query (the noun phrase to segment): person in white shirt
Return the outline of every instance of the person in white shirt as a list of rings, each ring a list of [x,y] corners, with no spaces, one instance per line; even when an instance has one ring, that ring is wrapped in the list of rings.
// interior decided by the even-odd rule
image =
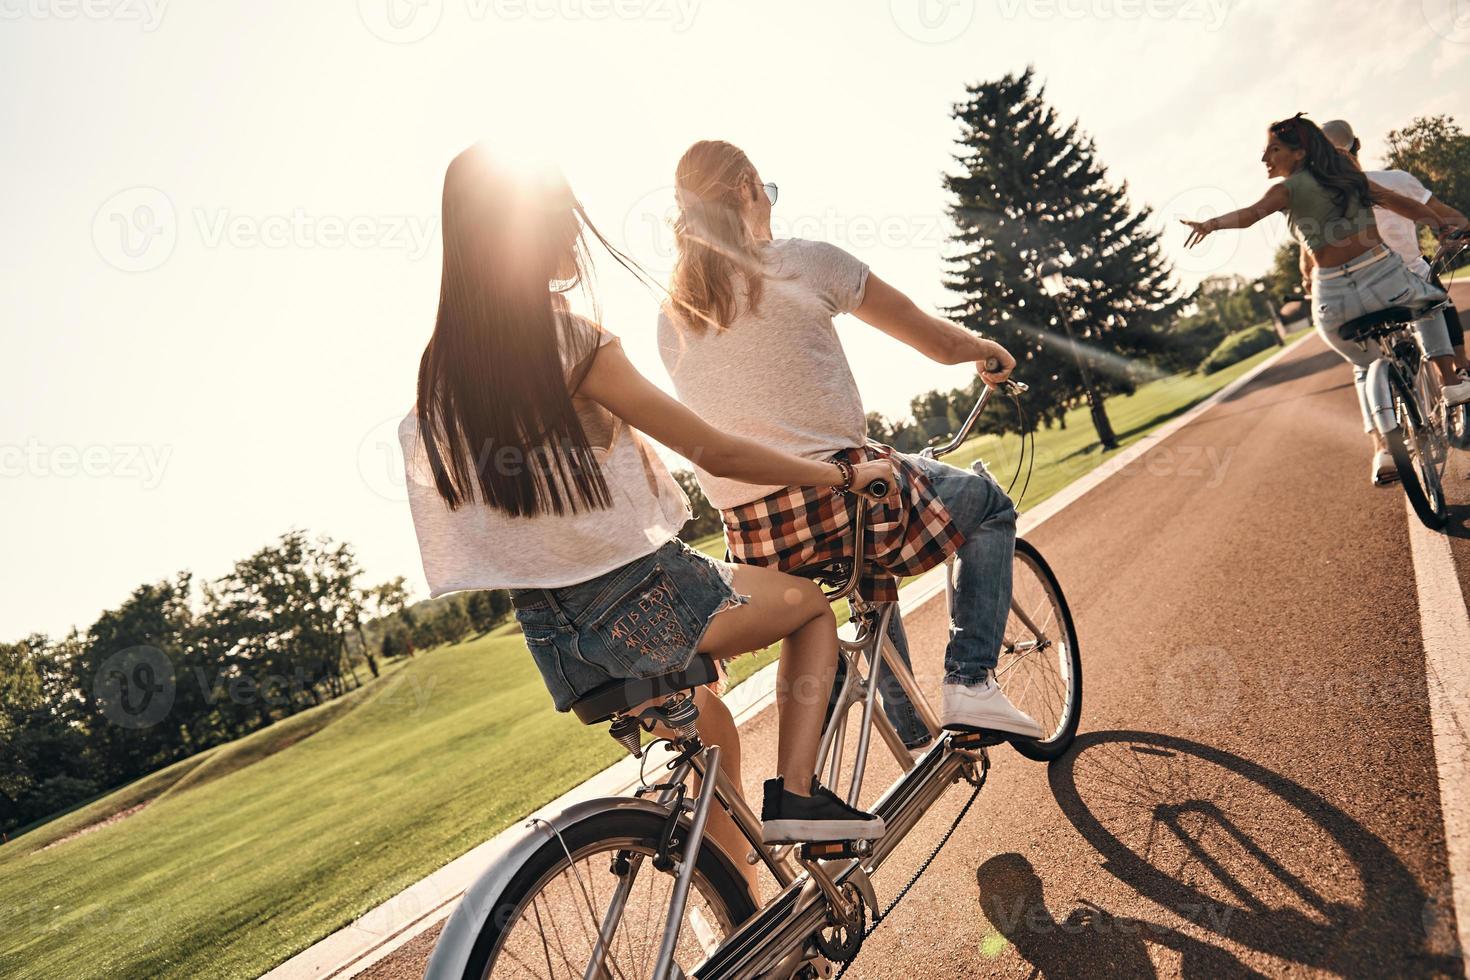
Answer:
[[[1470,362],[1466,362],[1463,332],[1457,310],[1452,306],[1414,325],[1426,353],[1435,365],[1443,389],[1446,406],[1451,407],[1470,401]],[[1420,247],[1417,226],[1413,220],[1385,208],[1375,207],[1374,214],[1383,242],[1399,256],[1412,273],[1443,289],[1442,284],[1435,280]],[[1414,175],[1402,170],[1364,171],[1371,183],[1423,204],[1446,221],[1465,225],[1465,216],[1437,199]],[[1324,135],[1360,168],[1359,153],[1361,145],[1350,124],[1343,120],[1334,120],[1322,125]],[[1385,485],[1398,477],[1390,455],[1380,446],[1375,458],[1373,480],[1376,485]],[[1302,249],[1303,286],[1309,289],[1312,260],[1309,251]],[[1361,402],[1362,380],[1355,375]]]

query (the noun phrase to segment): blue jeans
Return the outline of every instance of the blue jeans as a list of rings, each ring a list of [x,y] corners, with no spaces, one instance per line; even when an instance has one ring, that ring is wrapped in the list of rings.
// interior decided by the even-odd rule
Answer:
[[[916,456],[905,457],[925,472],[965,540],[955,555],[955,591],[949,639],[944,659],[945,683],[970,685],[981,682],[996,665],[1011,602],[1012,572],[1017,513],[1013,503],[987,471],[973,472]],[[930,738],[906,694],[886,666],[880,662],[877,679],[887,717],[908,746],[921,745]],[[889,636],[903,662],[911,666],[909,646],[897,608],[890,619]],[[840,687],[845,671],[840,661],[836,687]]]

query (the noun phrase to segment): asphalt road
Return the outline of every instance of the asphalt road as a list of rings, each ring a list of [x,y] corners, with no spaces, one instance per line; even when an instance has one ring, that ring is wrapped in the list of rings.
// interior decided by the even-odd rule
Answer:
[[[1331,975],[1362,977],[1462,975],[1449,887],[1404,502],[1399,489],[1369,486],[1369,443],[1359,430],[1348,368],[1312,337],[1257,379],[1030,534],[1057,571],[1077,618],[1086,679],[1082,732],[1072,754],[1049,767],[998,749],[988,786],[934,866],[866,944],[848,976],[896,978]],[[958,787],[935,808],[875,880],[882,902],[900,886],[967,795]],[[941,598],[908,620],[917,667],[934,679],[946,632]],[[745,727],[745,782],[752,797],[774,764],[774,710]],[[433,937],[430,933],[364,974],[374,978],[419,976]],[[1457,519],[1453,548],[1462,585],[1470,595],[1469,505]],[[1451,502],[1470,504],[1469,455],[1452,461]],[[888,759],[870,766],[871,796],[897,772]]]

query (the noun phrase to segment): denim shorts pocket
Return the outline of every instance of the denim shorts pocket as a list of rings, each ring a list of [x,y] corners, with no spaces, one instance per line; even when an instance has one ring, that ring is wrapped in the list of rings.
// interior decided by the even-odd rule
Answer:
[[[620,595],[613,599],[589,625],[579,631],[585,639],[580,649],[583,659],[615,676],[646,678],[669,673],[686,667],[695,653],[694,646],[703,629],[703,623],[680,592],[677,583],[660,562]]]

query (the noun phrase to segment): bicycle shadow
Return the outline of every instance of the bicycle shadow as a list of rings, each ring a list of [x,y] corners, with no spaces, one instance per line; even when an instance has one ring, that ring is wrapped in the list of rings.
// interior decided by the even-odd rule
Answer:
[[[1180,953],[1180,975],[1185,978],[1263,977],[1228,952],[1167,926],[1137,918],[1117,916],[1086,900],[1060,921],[1046,904],[1043,883],[1031,862],[1018,853],[1006,853],[987,860],[976,872],[982,909],[989,922],[1041,976],[1050,980],[1099,977],[1157,977],[1149,946],[1160,945]]]
[[[1176,736],[1137,731],[1109,731],[1080,735],[1072,752],[1051,766],[1048,777],[1054,797],[1071,823],[1104,859],[1104,869],[1145,897],[1222,938],[1285,960],[1346,977],[1428,977],[1463,972],[1452,912],[1445,901],[1428,899],[1411,872],[1380,838],[1318,794],[1265,767],[1227,751]]]

